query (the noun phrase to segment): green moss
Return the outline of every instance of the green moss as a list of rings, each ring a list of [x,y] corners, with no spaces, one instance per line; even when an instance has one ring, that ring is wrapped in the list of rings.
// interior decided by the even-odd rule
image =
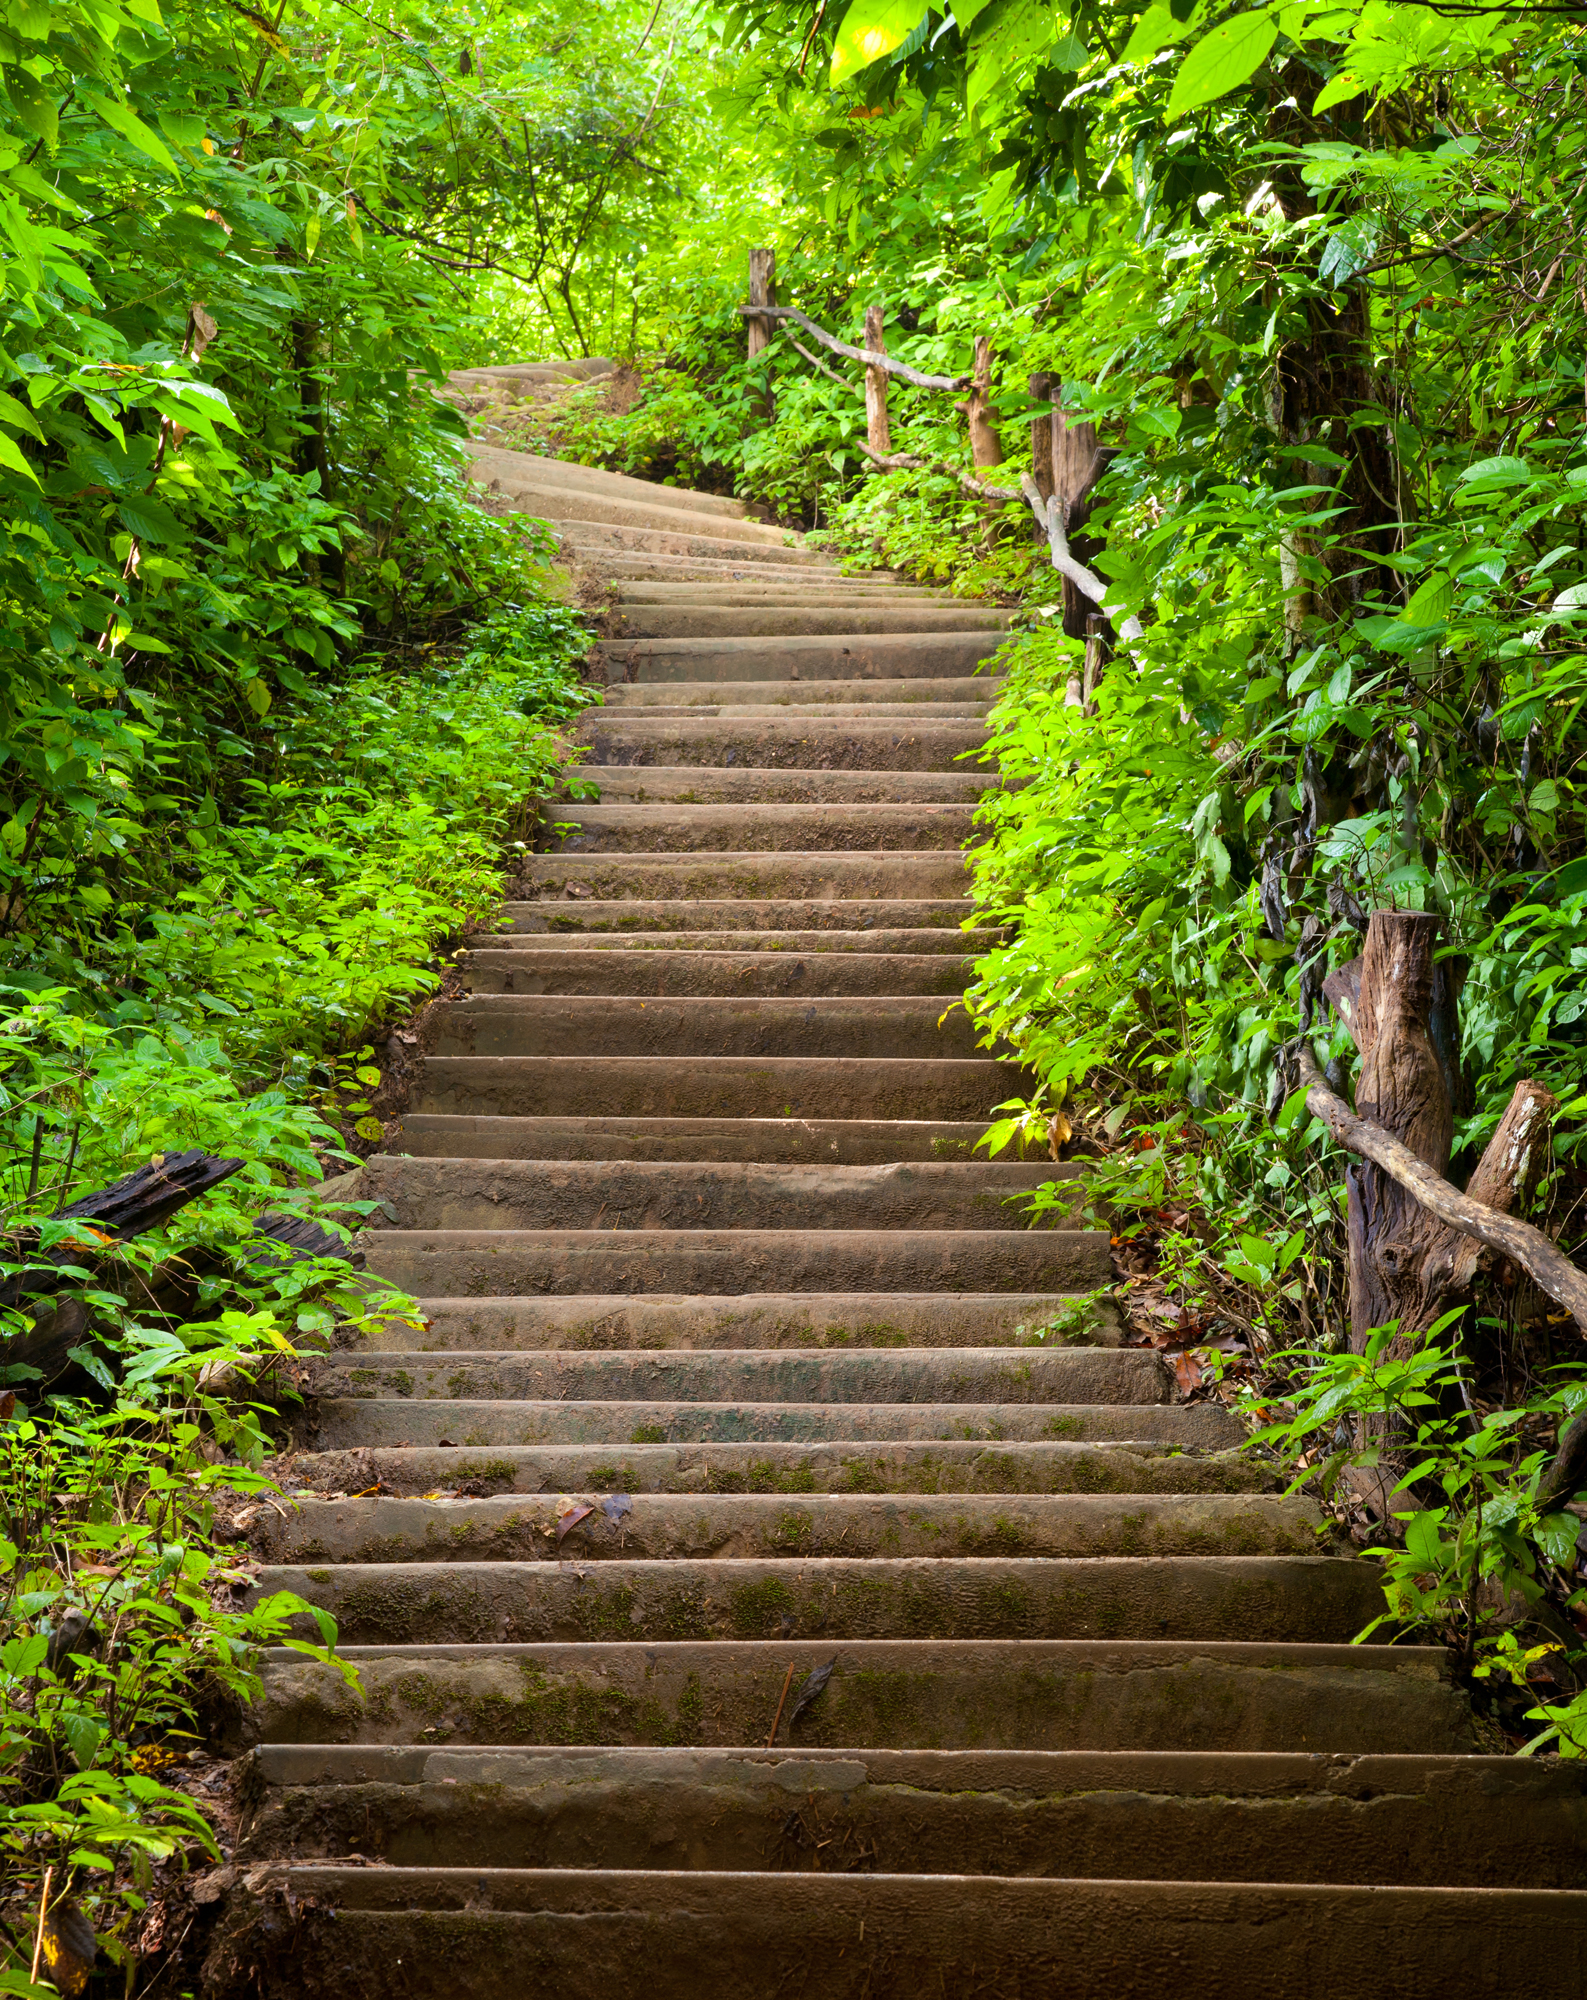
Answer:
[[[800,1549],[808,1546],[814,1533],[812,1521],[807,1514],[788,1512],[778,1518],[770,1530],[768,1539],[778,1547],[788,1549]]]
[[[729,1604],[729,1618],[734,1635],[741,1638],[761,1638],[773,1633],[785,1615],[796,1615],[799,1607],[795,1593],[790,1583],[781,1578],[770,1578],[742,1586],[732,1593]]]
[[[1043,1428],[1043,1436],[1060,1440],[1077,1440],[1083,1436],[1084,1424],[1080,1417],[1072,1415],[1054,1415]]]
[[[307,1569],[305,1573],[308,1581],[323,1586],[330,1585],[333,1581],[333,1574],[331,1570],[326,1568]]]
[[[630,1435],[630,1442],[634,1444],[661,1444],[667,1442],[665,1430],[661,1424],[652,1423],[636,1425]]]

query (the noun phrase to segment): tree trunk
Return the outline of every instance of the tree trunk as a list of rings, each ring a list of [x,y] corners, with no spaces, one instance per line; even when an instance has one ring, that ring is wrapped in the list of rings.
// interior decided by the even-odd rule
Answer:
[[[1004,456],[999,435],[991,415],[991,344],[989,338],[979,335],[975,340],[971,392],[966,403],[961,406],[967,417],[972,463],[977,468],[1001,465]]]
[[[888,413],[888,375],[884,369],[867,364],[865,372],[865,391],[867,422],[867,442],[873,451],[886,455],[892,451]],[[879,304],[866,307],[864,318],[864,347],[871,352],[885,354],[883,310]]]
[[[749,255],[748,302],[752,307],[776,305],[775,248],[751,248]],[[749,317],[746,321],[746,343],[748,359],[752,361],[770,344],[775,323],[765,318]],[[775,405],[769,383],[769,370],[763,404],[764,418],[769,423],[775,419]]]

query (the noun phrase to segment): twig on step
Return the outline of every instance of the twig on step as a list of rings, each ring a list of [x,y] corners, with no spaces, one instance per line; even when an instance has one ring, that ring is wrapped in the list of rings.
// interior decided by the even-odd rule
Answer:
[[[772,1726],[766,1741],[767,1749],[773,1747],[796,1670],[795,1665],[791,1664],[788,1668]]]

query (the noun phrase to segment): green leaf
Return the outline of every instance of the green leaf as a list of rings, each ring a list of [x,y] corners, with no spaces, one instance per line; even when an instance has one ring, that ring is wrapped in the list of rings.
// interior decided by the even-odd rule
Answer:
[[[1061,26],[1067,35],[1067,23],[1043,0],[1000,0],[994,14],[973,41],[973,61],[966,84],[966,107],[971,111],[999,87],[1015,84],[1039,55],[1049,48]]]
[[[1142,15],[1125,46],[1120,59],[1122,64],[1143,65],[1163,49],[1183,39],[1186,31],[1184,21],[1177,20],[1167,5],[1153,5]]]
[[[1268,54],[1277,38],[1277,25],[1271,15],[1261,10],[1234,16],[1215,27],[1190,50],[1180,68],[1166,113],[1170,123],[1185,113],[1220,98],[1247,82]]]
[[[1533,1531],[1534,1538],[1549,1560],[1564,1569],[1574,1569],[1578,1536],[1581,1531],[1581,1524],[1573,1514],[1561,1512],[1541,1518]]]
[[[43,141],[52,153],[56,150],[58,139],[58,107],[56,99],[31,73],[19,67],[5,65],[6,89],[19,120],[27,130]]]
[[[177,164],[158,134],[124,103],[110,97],[79,89],[79,95],[104,121],[156,162],[174,175],[178,172]]]
[[[0,467],[5,467],[24,475],[36,485],[40,484],[38,477],[15,441],[6,433],[0,430]]]
[[[1540,782],[1533,788],[1528,802],[1530,810],[1536,814],[1551,814],[1557,812],[1559,805],[1559,794],[1556,784],[1548,779]]]
[[[1514,484],[1529,481],[1533,476],[1532,470],[1525,460],[1515,456],[1501,455],[1483,459],[1466,468],[1460,475],[1461,483],[1483,482],[1497,484]]]
[[[1429,627],[1443,623],[1449,617],[1453,602],[1453,586],[1448,574],[1440,572],[1431,576],[1421,584],[1412,596],[1402,615],[1402,622],[1413,627]]]
[[[919,23],[924,11],[919,0],[854,0],[843,20],[836,36],[828,81],[834,87],[899,47]]]
[[[1365,87],[1347,68],[1341,68],[1324,86],[1314,100],[1311,114],[1314,118],[1335,105],[1361,95]]]

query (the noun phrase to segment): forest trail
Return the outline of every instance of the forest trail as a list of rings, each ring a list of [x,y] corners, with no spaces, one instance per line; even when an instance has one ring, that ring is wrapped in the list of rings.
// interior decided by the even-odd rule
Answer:
[[[880,575],[856,580],[734,502],[482,446],[476,462],[500,504],[551,517],[583,563],[611,580],[606,702],[581,724],[599,800],[554,803],[551,851],[527,857],[506,932],[473,939],[471,997],[433,1009],[428,1065],[398,1153],[369,1162],[360,1192],[387,1205],[369,1263],[424,1299],[429,1325],[402,1351],[338,1352],[323,1369],[306,1485],[376,1496],[301,1503],[268,1525],[262,1589],[289,1588],[334,1611],[363,1692],[287,1651],[270,1656],[231,1924],[269,1994],[827,1997],[1491,1991],[1538,1953],[1580,1832],[1543,1766],[1481,1757],[1441,1650],[1347,1643],[1382,1607],[1376,1571],[1317,1544],[1312,1503],[1275,1492],[1220,1406],[1177,1402],[1173,1373],[1084,1301],[1110,1274],[1104,1233],[1025,1226],[1006,1198],[1070,1170],[973,1156],[991,1109],[1021,1082],[949,1006],[966,981],[964,849],[985,777],[959,760],[981,742],[1003,615]],[[294,1924],[247,1930],[283,1889]],[[1028,1332],[1069,1308],[1063,1337],[1032,1345]]]

